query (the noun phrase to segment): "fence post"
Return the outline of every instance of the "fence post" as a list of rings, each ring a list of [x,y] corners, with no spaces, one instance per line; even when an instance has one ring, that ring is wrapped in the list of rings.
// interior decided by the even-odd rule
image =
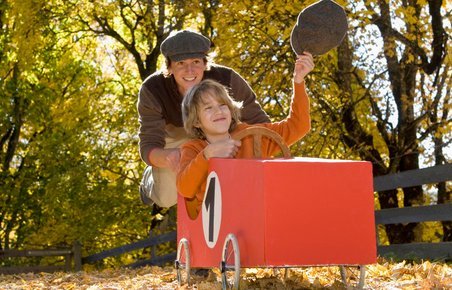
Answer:
[[[71,271],[72,267],[72,261],[73,253],[71,249],[69,252],[69,253],[64,255],[65,264],[64,269],[66,272]]]
[[[81,271],[82,267],[82,261],[81,263],[82,258],[81,253],[81,243],[78,241],[74,241],[73,246],[73,251],[74,267],[74,271],[79,272],[77,271]]]

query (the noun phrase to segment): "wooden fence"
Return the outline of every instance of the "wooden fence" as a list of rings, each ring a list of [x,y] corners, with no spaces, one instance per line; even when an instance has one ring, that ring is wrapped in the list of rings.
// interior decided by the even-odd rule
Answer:
[[[134,268],[146,265],[162,265],[173,262],[176,258],[176,251],[159,257],[155,255],[155,247],[163,243],[176,241],[176,232],[172,231],[158,236],[152,237],[130,244],[108,250],[82,258],[80,244],[74,243],[73,249],[41,250],[27,250],[23,251],[9,250],[0,251],[0,258],[14,257],[65,256],[65,265],[59,266],[0,267],[0,274],[43,271],[43,272],[81,270],[82,264],[91,264],[109,257],[117,256],[135,250],[151,247],[151,259],[141,260],[125,266]],[[381,191],[444,182],[452,180],[452,163],[423,169],[413,170],[374,178],[374,191]],[[413,223],[431,221],[452,221],[452,204],[441,204],[437,205],[376,210],[375,215],[376,226],[381,225],[401,223]],[[377,250],[380,257],[392,257],[400,259],[413,259],[450,260],[452,256],[452,242],[441,242],[439,243],[419,243],[384,245],[378,244]],[[377,242],[379,239],[377,230]]]
[[[134,268],[146,265],[162,265],[170,262],[174,262],[176,258],[176,251],[162,256],[155,255],[155,246],[163,243],[176,241],[176,231],[172,231],[161,235],[144,239],[134,243],[111,249],[95,254],[82,258],[82,264],[88,264],[97,262],[106,258],[111,257],[117,256],[135,250],[144,248],[151,247],[151,258],[144,260],[140,260],[125,266],[129,267]]]
[[[374,178],[374,191],[381,191],[427,184],[443,182],[452,180],[452,163],[438,166],[422,169],[408,171]],[[375,223],[383,225],[388,224],[433,221],[452,221],[452,204],[440,204],[436,205],[414,207],[387,209],[379,210],[375,211]],[[452,242],[443,242],[439,243],[418,243],[385,245],[378,245],[377,250],[379,256],[386,257],[393,257],[401,259],[411,259],[416,258],[421,259],[444,260],[450,260],[452,255]],[[82,263],[91,263],[105,258],[122,254],[126,252],[171,241],[176,242],[176,232],[170,232],[163,235],[143,240],[138,242],[102,252],[82,259]],[[137,267],[147,265],[161,265],[174,262],[176,255],[176,251],[158,258],[151,254],[153,258],[146,260],[141,260],[129,265],[129,267]],[[378,235],[376,240],[379,241]]]
[[[401,188],[452,181],[452,164],[448,164],[422,169],[406,171],[398,173],[374,178],[374,191],[380,191],[391,190]],[[445,204],[412,207],[385,209],[379,210],[375,212],[375,221],[377,226],[381,225],[403,223],[414,223],[432,221],[452,221],[452,203]],[[377,251],[379,256],[386,257],[391,257],[399,259],[418,259],[441,260],[451,260],[452,256],[452,242],[440,242],[436,243],[412,243],[406,244],[378,245]],[[377,241],[379,244],[378,230],[377,232]]]
[[[22,266],[6,266],[0,267],[0,274],[13,274],[29,272],[42,272],[71,271],[79,271],[82,269],[81,258],[81,244],[75,241],[72,248],[59,249],[19,250],[0,250],[0,258],[3,259],[14,258],[14,259],[23,257],[24,258],[44,257],[57,256],[63,257],[64,261],[64,264],[58,263],[60,265],[44,265]]]

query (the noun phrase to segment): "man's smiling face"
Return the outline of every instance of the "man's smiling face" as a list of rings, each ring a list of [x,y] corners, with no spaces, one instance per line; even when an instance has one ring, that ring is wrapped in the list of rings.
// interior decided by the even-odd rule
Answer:
[[[178,91],[183,95],[192,87],[197,84],[201,82],[202,79],[207,66],[203,58],[191,58],[189,59],[185,59],[181,61],[175,62],[171,62],[169,69],[169,71],[174,77],[178,87]]]

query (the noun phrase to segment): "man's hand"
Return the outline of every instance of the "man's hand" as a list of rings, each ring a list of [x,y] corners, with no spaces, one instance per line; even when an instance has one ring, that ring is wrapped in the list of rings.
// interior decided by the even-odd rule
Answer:
[[[177,172],[179,164],[180,156],[180,149],[178,148],[165,149],[159,148],[155,148],[149,153],[149,157],[150,163],[154,166],[162,168],[170,168],[172,171]]]
[[[167,163],[168,163],[168,167],[174,172],[176,173],[178,169],[179,165],[180,157],[180,150],[177,148],[173,149],[165,149],[167,150],[171,150],[166,157]]]

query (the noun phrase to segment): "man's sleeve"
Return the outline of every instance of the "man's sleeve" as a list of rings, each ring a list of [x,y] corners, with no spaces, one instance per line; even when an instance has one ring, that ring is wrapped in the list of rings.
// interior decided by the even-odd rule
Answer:
[[[149,152],[155,148],[164,148],[165,144],[165,120],[163,119],[161,106],[155,99],[151,92],[147,89],[144,84],[140,89],[137,105],[140,126],[139,127],[139,145],[141,158],[146,164],[151,165],[150,161],[148,159]]]
[[[269,118],[266,113],[265,113],[256,99],[256,95],[247,82],[236,72],[232,70],[231,75],[231,82],[230,86],[232,90],[232,97],[237,101],[243,101],[243,107],[241,113],[241,121],[250,124],[263,123],[270,122]]]

